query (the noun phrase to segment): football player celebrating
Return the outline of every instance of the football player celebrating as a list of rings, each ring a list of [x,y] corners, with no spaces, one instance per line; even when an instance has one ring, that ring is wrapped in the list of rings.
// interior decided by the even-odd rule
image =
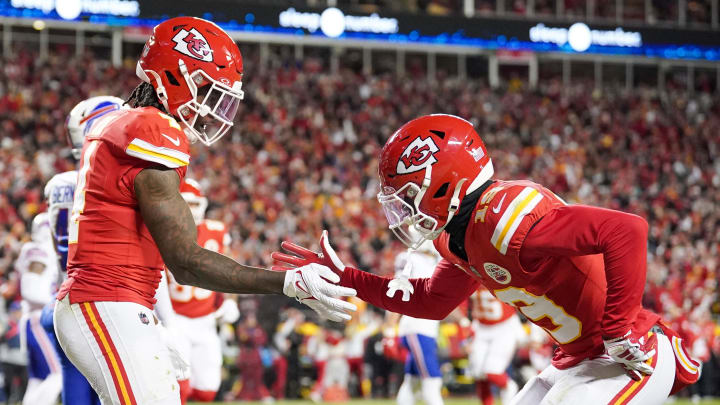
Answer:
[[[197,287],[180,284],[169,274],[169,296],[176,315],[174,320],[176,329],[181,333],[178,348],[190,362],[190,380],[180,381],[181,397],[184,403],[187,399],[204,402],[210,402],[214,400],[221,383],[222,355],[220,338],[217,332],[217,322],[232,323],[237,321],[240,314],[235,300],[225,298],[223,294]],[[180,186],[180,193],[190,209],[197,228],[198,244],[204,248],[224,254],[231,241],[227,228],[222,222],[204,218],[209,201],[202,193],[200,186],[194,179],[185,178]]]
[[[506,371],[514,356],[517,341],[516,337],[523,332],[522,327],[513,307],[499,300],[486,287],[482,286],[470,297],[473,335],[469,350],[468,365],[469,375],[476,380],[476,387],[478,396],[482,405],[492,405],[494,401],[491,388],[491,384],[499,388],[501,401],[504,405],[509,403],[518,390],[518,386]]]
[[[78,171],[74,170],[54,175],[47,183],[44,190],[45,197],[48,203],[48,217],[53,244],[63,279],[66,271],[68,248],[68,222],[73,203]],[[71,111],[66,121],[66,132],[73,157],[79,161],[85,136],[93,122],[109,112],[123,109],[124,100],[110,96],[98,96],[81,101]],[[62,398],[64,404],[91,405],[99,405],[100,401],[97,395],[88,382],[67,357],[59,347],[57,351],[60,359],[62,374]],[[42,320],[44,328],[54,332],[52,311],[55,305],[49,305],[44,308]]]
[[[354,306],[336,297],[354,295],[354,290],[333,284],[340,278],[325,266],[313,265],[283,273],[245,266],[197,244],[197,230],[191,213],[178,190],[189,163],[189,143],[197,141],[209,146],[230,130],[241,99],[242,59],[237,45],[221,28],[205,20],[189,17],[178,17],[163,22],[155,27],[142,52],[136,71],[142,82],[133,92],[127,102],[134,108],[110,112],[94,122],[85,138],[69,227],[68,279],[59,289],[54,315],[56,335],[64,352],[89,381],[104,404],[173,405],[181,404],[175,371],[184,365],[162,340],[163,329],[152,314],[155,292],[165,266],[180,283],[228,293],[281,293],[299,300],[326,318],[337,321],[349,318],[345,310],[354,310]]]
[[[374,305],[414,317],[441,319],[483,284],[502,301],[515,307],[531,321],[544,328],[559,346],[551,365],[524,387],[511,404],[574,404],[591,402],[618,404],[662,404],[672,391],[698,380],[698,363],[689,358],[675,332],[659,321],[659,316],[640,307],[646,272],[647,223],[640,216],[584,205],[568,205],[547,189],[533,182],[493,180],[493,165],[484,143],[468,121],[449,115],[428,115],[406,123],[387,142],[380,155],[381,191],[378,196],[393,232],[410,248],[417,248],[426,240],[432,240],[444,259],[438,264],[432,277],[419,279],[388,279],[344,266],[333,252],[325,232],[321,238],[322,255],[288,243],[283,246],[300,257],[274,252],[275,260],[291,265],[325,263],[341,275],[341,285],[357,288],[358,297]],[[388,289],[414,292],[410,299],[387,293]],[[420,233],[415,239],[410,228]]]

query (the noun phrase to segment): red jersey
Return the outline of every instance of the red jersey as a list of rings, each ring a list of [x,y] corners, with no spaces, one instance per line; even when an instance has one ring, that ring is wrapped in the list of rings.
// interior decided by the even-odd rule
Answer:
[[[135,176],[146,167],[161,166],[174,169],[182,180],[189,164],[189,144],[186,136],[176,120],[151,106],[109,113],[94,123],[85,139],[69,230],[68,278],[59,291],[58,300],[69,294],[71,303],[91,301],[130,301],[152,308],[163,265],[162,258],[141,216],[134,190]]]
[[[196,318],[208,315],[216,311],[222,303],[223,295],[216,292],[192,286],[187,286],[177,283],[170,273],[168,278],[169,284],[169,293],[173,308],[175,312],[183,316],[191,318]],[[224,254],[224,247],[230,243],[230,237],[225,226],[222,222],[211,220],[204,220],[197,225],[198,243],[203,248]]]
[[[471,317],[482,325],[494,325],[502,322],[510,318],[515,315],[515,308],[497,299],[486,287],[482,286],[471,296]]]
[[[553,193],[539,185],[528,181],[496,181],[485,190],[477,201],[467,224],[464,245],[469,260],[462,260],[449,250],[449,234],[443,233],[434,243],[443,258],[430,279],[411,279],[415,291],[409,302],[385,297],[388,280],[352,269],[343,272],[341,284],[356,288],[359,298],[392,311],[422,318],[441,319],[476,290],[481,282],[498,298],[515,307],[530,320],[547,331],[560,347],[552,361],[557,368],[567,368],[587,358],[604,353],[603,336],[619,337],[632,328],[637,333],[646,333],[660,317],[640,308],[646,270],[647,224],[641,217],[626,213],[581,205],[568,206]]]

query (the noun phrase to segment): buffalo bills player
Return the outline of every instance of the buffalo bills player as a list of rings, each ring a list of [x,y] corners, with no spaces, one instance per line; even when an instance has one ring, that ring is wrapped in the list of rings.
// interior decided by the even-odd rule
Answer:
[[[21,342],[27,353],[28,359],[28,384],[23,399],[23,405],[54,405],[62,387],[60,364],[55,348],[55,339],[52,333],[44,329],[41,324],[42,308],[53,300],[53,293],[56,287],[58,267],[53,257],[47,213],[40,213],[33,219],[31,231],[32,240],[24,243],[14,266],[20,277],[20,291],[22,299],[23,318],[20,323]]]
[[[659,316],[640,307],[646,272],[647,221],[635,215],[590,206],[569,205],[541,185],[528,181],[493,180],[493,165],[484,143],[469,121],[450,115],[428,115],[409,122],[392,135],[381,152],[379,172],[382,188],[378,196],[393,232],[412,249],[431,239],[443,258],[431,278],[392,280],[344,266],[333,252],[325,233],[321,239],[322,255],[285,242],[284,247],[299,256],[275,253],[273,258],[290,266],[318,262],[331,266],[341,277],[341,285],[355,287],[360,298],[377,306],[416,317],[442,319],[483,284],[500,300],[517,308],[526,318],[545,329],[559,346],[550,366],[526,384],[511,404],[572,404],[585,403],[636,404],[662,404],[669,394],[698,380],[698,363],[690,358],[677,334],[660,321]],[[398,290],[412,294],[407,300],[393,293]],[[421,235],[415,238],[410,228]]]
[[[77,170],[55,174],[46,184],[44,192],[48,205],[48,216],[53,243],[57,256],[57,260],[61,270],[60,276],[64,281],[64,275],[66,271],[68,247],[68,225],[69,217],[72,207],[77,178]],[[123,109],[124,100],[110,96],[97,96],[81,101],[72,109],[66,121],[66,132],[72,155],[76,161],[79,160],[84,138],[93,122],[107,113],[118,110]],[[63,381],[62,394],[63,404],[92,405],[99,405],[100,401],[97,395],[85,378],[77,369],[58,346],[57,351],[60,358]],[[44,327],[54,335],[54,329],[52,321],[53,304],[44,308],[42,319]]]
[[[68,357],[85,376],[105,405],[179,405],[180,399],[177,375],[185,364],[163,339],[164,330],[152,313],[154,297],[163,270],[166,266],[178,282],[211,290],[233,293],[283,293],[309,306],[326,318],[337,321],[350,318],[346,311],[356,307],[336,297],[354,295],[354,290],[333,284],[340,277],[326,267],[314,264],[283,273],[245,266],[197,244],[197,231],[191,212],[178,191],[189,164],[189,144],[196,141],[209,146],[229,131],[242,97],[242,58],[235,42],[217,25],[199,18],[179,17],[162,22],[155,27],[142,52],[136,71],[142,82],[132,93],[128,102],[132,108],[110,112],[94,122],[85,138],[68,231],[68,278],[59,289],[54,314],[54,324],[59,343]]]

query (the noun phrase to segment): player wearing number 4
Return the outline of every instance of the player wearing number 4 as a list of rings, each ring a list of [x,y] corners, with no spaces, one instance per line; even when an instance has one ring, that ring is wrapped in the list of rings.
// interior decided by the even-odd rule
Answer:
[[[229,131],[242,98],[242,58],[236,43],[217,25],[199,18],[179,17],[162,22],[155,27],[141,54],[136,71],[142,81],[127,100],[131,108],[107,113],[93,124],[85,138],[78,172],[68,236],[68,277],[59,290],[54,312],[54,326],[59,343],[67,356],[89,381],[104,405],[180,405],[177,375],[184,371],[184,364],[163,336],[164,330],[152,313],[157,286],[166,267],[181,284],[230,293],[285,294],[311,307],[322,316],[335,321],[345,320],[356,307],[337,297],[354,295],[354,290],[334,285],[340,277],[324,266],[314,265],[282,273],[246,266],[197,244],[197,229],[191,213],[179,190],[189,164],[190,142],[213,144]]]
[[[482,140],[469,122],[451,115],[428,115],[409,122],[392,135],[381,152],[379,171],[382,189],[378,196],[393,232],[410,248],[416,248],[426,240],[432,240],[443,258],[431,278],[392,280],[344,266],[331,249],[326,233],[321,238],[322,255],[285,243],[284,247],[301,257],[274,252],[274,258],[286,265],[302,265],[313,262],[331,266],[341,277],[341,285],[354,287],[362,300],[391,311],[422,318],[441,319],[483,284],[500,300],[514,306],[531,321],[544,328],[559,346],[549,367],[531,381],[514,397],[510,404],[660,404],[674,391],[697,381],[699,363],[690,358],[677,334],[660,321],[659,316],[640,307],[646,273],[647,222],[637,215],[582,205],[568,205],[549,190],[531,181],[505,181],[493,179],[493,165]],[[415,239],[409,229],[418,231],[421,237]],[[408,294],[394,294],[399,290]]]

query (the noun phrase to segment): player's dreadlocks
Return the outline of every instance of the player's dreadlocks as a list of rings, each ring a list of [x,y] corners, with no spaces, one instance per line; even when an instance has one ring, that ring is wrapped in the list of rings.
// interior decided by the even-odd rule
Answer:
[[[141,82],[133,91],[125,103],[129,105],[133,108],[150,106],[158,109],[165,113],[168,113],[158,98],[154,88],[150,83],[145,82]]]

